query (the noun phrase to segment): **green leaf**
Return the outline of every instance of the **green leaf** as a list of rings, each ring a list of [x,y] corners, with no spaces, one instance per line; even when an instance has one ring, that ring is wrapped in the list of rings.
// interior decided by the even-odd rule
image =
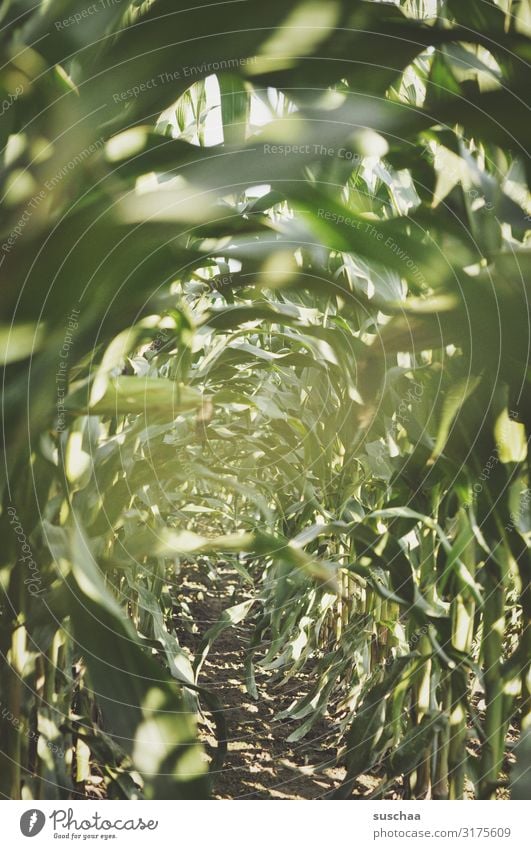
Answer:
[[[106,383],[99,382],[95,391],[85,384],[78,388],[74,386],[66,401],[67,410],[75,413],[95,415],[114,416],[143,413],[147,417],[165,415],[172,418],[184,411],[200,408],[202,401],[201,393],[196,389],[164,379],[145,377],[132,377],[123,376],[107,379]]]

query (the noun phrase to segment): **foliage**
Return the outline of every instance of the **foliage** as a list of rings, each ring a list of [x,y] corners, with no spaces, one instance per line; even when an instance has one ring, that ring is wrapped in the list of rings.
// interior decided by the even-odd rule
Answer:
[[[90,760],[100,765],[108,797],[199,798],[210,793],[209,765],[195,731],[198,710],[214,710],[219,717],[217,768],[224,752],[221,707],[200,682],[201,663],[221,630],[247,618],[255,628],[247,665],[251,696],[255,663],[274,670],[283,681],[312,663],[314,691],[287,713],[301,722],[292,739],[301,739],[333,702],[342,705],[337,744],[348,775],[337,795],[348,796],[360,772],[377,767],[387,783],[401,776],[412,797],[462,798],[467,780],[479,798],[494,797],[501,783],[507,732],[529,714],[529,489],[527,447],[531,402],[529,379],[528,116],[529,4],[524,2],[375,3],[349,0],[217,3],[205,9],[169,0],[102,4],[90,15],[82,2],[7,0],[2,4],[2,234],[1,280],[4,430],[2,610],[0,621],[2,699],[0,792],[7,798],[69,798],[90,775]],[[225,611],[193,659],[181,646],[171,620],[181,560],[228,558],[253,591],[252,603]],[[472,728],[480,751],[466,746]]]

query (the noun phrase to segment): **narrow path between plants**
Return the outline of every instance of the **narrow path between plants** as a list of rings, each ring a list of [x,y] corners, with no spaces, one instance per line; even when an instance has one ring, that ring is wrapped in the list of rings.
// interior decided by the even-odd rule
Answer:
[[[293,700],[302,698],[308,691],[312,682],[308,674],[300,674],[282,686],[275,682],[271,673],[256,668],[256,682],[259,698],[255,700],[246,691],[244,662],[252,628],[244,623],[228,629],[215,641],[202,669],[200,683],[213,691],[222,702],[228,727],[228,750],[223,768],[215,783],[214,796],[219,799],[311,799],[323,797],[339,785],[345,774],[345,769],[326,765],[334,760],[336,754],[337,724],[331,716],[321,719],[304,739],[296,743],[288,743],[287,739],[297,726],[297,722],[276,719],[277,715],[289,706]],[[225,566],[219,567],[217,580],[213,581],[194,566],[181,575],[179,601],[185,601],[197,626],[197,633],[189,633],[181,621],[179,632],[182,644],[195,652],[204,634],[220,617],[223,610],[250,597],[242,588],[242,580],[235,571]],[[211,753],[216,742],[207,714],[200,726],[207,750]],[[362,777],[357,784],[356,795],[368,795],[378,784],[376,777]]]

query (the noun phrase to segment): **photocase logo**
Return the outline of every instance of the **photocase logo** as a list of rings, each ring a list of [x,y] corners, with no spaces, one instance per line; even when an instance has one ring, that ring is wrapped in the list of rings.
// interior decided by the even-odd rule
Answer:
[[[20,828],[23,835],[27,837],[33,837],[40,833],[45,824],[46,818],[43,812],[37,809],[32,809],[23,813],[20,819]]]

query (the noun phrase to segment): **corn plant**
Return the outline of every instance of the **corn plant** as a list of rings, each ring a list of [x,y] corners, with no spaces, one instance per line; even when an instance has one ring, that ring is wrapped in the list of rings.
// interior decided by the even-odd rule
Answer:
[[[87,19],[78,0],[34,4],[13,0],[2,5],[1,134],[1,282],[4,434],[2,492],[0,791],[4,798],[205,798],[222,768],[228,738],[223,703],[202,679],[202,665],[222,631],[246,620],[252,629],[246,664],[248,693],[256,699],[255,671],[268,669],[280,686],[304,670],[313,680],[310,692],[278,715],[298,721],[290,740],[300,741],[325,714],[337,717],[337,761],[346,773],[334,796],[349,798],[361,773],[378,774],[377,797],[396,786],[407,798],[523,797],[529,720],[529,368],[527,122],[525,64],[530,49],[525,4],[513,2],[375,3],[362,0],[221,3],[206,10],[169,0],[109,4]],[[183,560],[197,562],[229,560],[252,597],[227,609],[190,654],[174,621]],[[214,717],[217,750],[207,755],[196,724],[205,714]],[[508,731],[522,736],[507,766]]]

